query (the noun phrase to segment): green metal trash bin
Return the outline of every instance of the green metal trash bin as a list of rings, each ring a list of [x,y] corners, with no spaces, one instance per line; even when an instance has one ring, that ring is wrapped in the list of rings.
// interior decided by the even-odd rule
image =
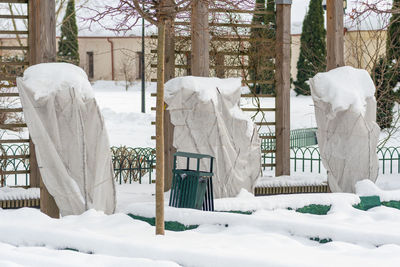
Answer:
[[[212,186],[213,166],[213,157],[208,155],[182,152],[178,152],[174,154],[173,177],[171,192],[170,196],[169,205],[174,207],[200,209],[212,211],[214,210]],[[210,171],[200,171],[200,160],[204,159],[210,159]],[[177,169],[176,167],[177,157],[182,157],[186,158],[186,169]],[[197,160],[197,168],[194,170],[190,168],[190,160],[192,159]]]

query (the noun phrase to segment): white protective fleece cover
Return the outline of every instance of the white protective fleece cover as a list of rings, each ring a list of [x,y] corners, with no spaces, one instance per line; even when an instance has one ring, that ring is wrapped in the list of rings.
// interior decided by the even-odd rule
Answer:
[[[252,121],[242,111],[239,106],[241,90],[241,80],[234,78],[226,79],[195,77],[188,76],[176,78],[167,82],[165,86],[165,101],[168,105],[174,130],[174,139],[173,144],[177,151],[207,154],[215,157],[213,185],[215,198],[230,197],[235,197],[243,188],[253,193],[255,182],[259,176],[261,168],[261,161],[260,140],[256,129]],[[201,169],[209,170],[208,162],[201,162]],[[184,168],[185,161],[178,161],[178,168]],[[193,167],[197,166],[193,159]]]
[[[355,193],[355,183],[361,180],[368,179],[375,182],[378,174],[378,159],[376,151],[380,130],[376,122],[376,113],[375,86],[367,71],[350,67],[340,67],[325,73],[318,73],[314,78],[310,79],[311,92],[315,107],[315,112],[318,128],[317,135],[322,161],[328,173],[328,183],[332,192],[344,192]]]
[[[21,99],[25,118],[35,148],[38,164],[43,181],[50,194],[54,197],[62,216],[80,214],[89,209],[101,210],[108,214],[114,213],[116,198],[110,149],[108,137],[103,118],[93,95],[91,86],[85,73],[81,68],[65,63],[46,63],[32,66],[25,70],[23,77],[16,80]]]

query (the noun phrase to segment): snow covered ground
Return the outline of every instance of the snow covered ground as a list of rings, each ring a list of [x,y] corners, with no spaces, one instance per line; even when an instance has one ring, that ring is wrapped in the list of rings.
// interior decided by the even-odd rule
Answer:
[[[215,207],[220,210],[252,210],[252,215],[221,212],[207,212],[166,207],[166,221],[178,221],[188,225],[199,225],[196,229],[180,232],[166,231],[166,236],[154,236],[154,228],[145,222],[133,219],[123,213],[107,216],[100,212],[89,211],[79,216],[68,216],[59,220],[51,219],[34,209],[0,210],[0,266],[211,266],[397,266],[400,259],[400,210],[381,206],[365,211],[355,209],[351,206],[359,202],[358,196],[351,194],[311,194],[263,197],[256,197],[244,192],[237,198],[216,200]],[[151,198],[155,186],[134,184],[121,186],[124,190],[136,195],[131,204],[126,203],[123,211],[141,215],[154,216],[154,204]],[[332,206],[327,215],[304,214],[286,208],[291,207],[297,208],[312,203]],[[311,240],[317,238],[321,240],[333,240],[325,244]],[[126,187],[136,187],[133,191]]]
[[[150,217],[154,216],[154,184],[131,184],[117,185],[117,213],[110,216],[91,210],[79,216],[67,216],[58,220],[52,219],[34,209],[0,210],[0,266],[201,266],[398,266],[400,259],[400,210],[383,206],[376,207],[366,211],[356,209],[351,206],[360,202],[359,195],[379,195],[382,200],[400,200],[400,177],[396,174],[380,176],[375,186],[367,183],[360,185],[358,194],[305,194],[256,197],[244,190],[235,198],[214,200],[217,212],[206,212],[195,210],[166,207],[165,219],[189,225],[199,225],[196,229],[180,232],[166,231],[166,236],[156,236],[154,227],[145,222],[132,219],[127,213]],[[146,114],[141,113],[140,84],[135,84],[126,91],[124,83],[100,81],[94,83],[95,96],[104,116],[112,145],[125,145],[135,147],[154,147],[154,142],[149,137],[155,133],[151,123],[155,115],[149,111],[156,101],[149,94],[155,91],[155,86],[149,83],[146,92]],[[313,104],[310,97],[291,96],[292,128],[315,127]],[[294,210],[311,204],[330,205],[331,209],[326,216],[299,213]],[[264,99],[263,106],[273,105],[273,99]],[[226,213],[233,210],[252,213],[248,214]],[[6,199],[19,198],[3,188],[9,195]],[[311,239],[332,241],[324,244]],[[399,146],[400,142],[393,139],[391,144]],[[308,183],[309,177],[303,174],[302,179]],[[169,196],[168,191],[164,196],[167,205]],[[323,183],[323,175],[318,175],[319,182]],[[250,106],[251,102],[244,100],[243,105]],[[290,183],[290,177],[280,183]],[[259,181],[270,183],[276,181]]]
[[[119,146],[123,145],[133,147],[155,147],[155,142],[150,137],[155,134],[155,127],[151,125],[151,121],[155,121],[155,116],[150,107],[155,106],[155,98],[150,96],[151,92],[155,92],[155,83],[146,83],[146,113],[141,113],[141,85],[139,82],[135,83],[126,90],[125,86],[125,82],[97,81],[92,86],[95,92],[96,99],[100,107],[105,120],[110,139],[111,146]]]

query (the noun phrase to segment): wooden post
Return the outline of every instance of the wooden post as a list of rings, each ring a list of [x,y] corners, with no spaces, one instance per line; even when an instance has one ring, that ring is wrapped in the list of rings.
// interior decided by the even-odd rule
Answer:
[[[158,64],[157,69],[157,89],[156,112],[156,157],[157,161],[156,166],[156,235],[164,235],[164,177],[164,128],[164,89],[165,55],[165,20],[160,19],[158,23],[158,45],[157,60]]]
[[[55,0],[29,0],[29,24],[28,28],[29,32],[29,61],[31,65],[48,62],[56,62],[56,37],[55,4]]]
[[[28,8],[29,10],[29,23],[28,27],[29,33],[29,64],[32,65],[36,64],[56,61],[56,32],[55,9],[55,0],[30,0]],[[59,210],[54,199],[47,190],[41,178],[39,168],[37,163],[34,145],[30,139],[30,178],[31,186],[40,187],[40,207],[42,212],[53,218],[59,218]]]
[[[209,43],[210,39],[209,35],[208,0],[198,0],[192,2],[191,25],[191,67],[192,75],[196,76],[209,77]]]
[[[171,122],[169,110],[165,109],[164,114],[164,146],[165,165],[164,182],[164,190],[165,192],[171,189],[172,181],[172,174],[173,154],[177,151],[173,146],[173,137],[174,127]],[[165,27],[165,75],[164,73],[165,82],[175,77],[175,36],[174,17],[171,19],[167,19]]]
[[[292,0],[276,0],[276,23],[277,27],[276,32],[276,84],[276,95],[275,102],[276,110],[275,114],[276,126],[276,163],[275,176],[290,175],[290,84],[291,40],[291,35],[290,31],[291,27],[291,6]]]
[[[225,76],[225,55],[222,53],[218,53],[218,51],[215,55],[216,69],[216,76],[219,78],[224,78]]]
[[[344,14],[343,5],[343,0],[327,0],[327,71],[335,68],[340,67],[345,65],[344,60],[344,31],[343,18]]]
[[[40,187],[40,183],[41,179],[40,173],[37,162],[36,157],[35,147],[30,137],[29,142],[29,149],[30,153],[29,157],[30,169],[30,187],[36,188]]]

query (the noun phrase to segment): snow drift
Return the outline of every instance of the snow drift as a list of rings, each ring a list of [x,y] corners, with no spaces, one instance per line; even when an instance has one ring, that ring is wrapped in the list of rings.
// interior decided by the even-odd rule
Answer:
[[[261,160],[260,141],[253,123],[241,110],[239,105],[241,90],[241,79],[226,79],[195,77],[178,77],[167,82],[165,86],[165,100],[170,111],[172,124],[175,126],[174,131],[173,145],[178,151],[208,154],[216,157],[216,163],[214,169],[214,195],[218,198],[236,196],[242,188],[252,192],[256,180],[259,176],[261,168]],[[178,167],[184,167],[184,162],[178,162]],[[206,170],[210,167],[203,163],[202,168]]]
[[[49,192],[54,198],[63,216],[82,213],[86,210],[93,209],[102,210],[109,214],[114,212],[115,206],[115,189],[113,179],[113,174],[108,136],[103,119],[93,95],[92,89],[85,73],[81,68],[65,63],[47,63],[31,66],[25,71],[23,77],[16,80],[24,112],[24,116],[35,148],[38,164],[43,181]]]
[[[375,87],[367,71],[346,66],[346,67],[337,68],[325,73],[318,73],[314,78],[310,79],[311,92],[315,107],[315,112],[318,128],[317,135],[322,161],[328,173],[328,181],[330,188],[333,192],[355,192],[355,185],[357,181],[368,179],[375,182],[378,174],[378,158],[376,152],[380,129],[376,122],[376,112]]]

